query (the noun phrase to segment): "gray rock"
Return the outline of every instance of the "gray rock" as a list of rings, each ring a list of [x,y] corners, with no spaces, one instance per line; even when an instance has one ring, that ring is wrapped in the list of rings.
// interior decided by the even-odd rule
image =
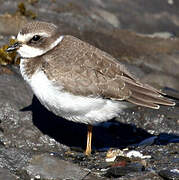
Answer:
[[[41,154],[39,155],[34,155],[28,166],[26,167],[25,168],[30,176],[35,178],[39,177],[39,179],[71,179],[75,180],[84,179],[88,174],[89,173],[78,166],[74,164],[68,162],[57,158],[48,154]]]
[[[179,170],[177,169],[169,169],[171,170],[166,169],[165,170],[161,170],[159,173],[159,175],[165,179],[170,180],[179,180]]]
[[[29,152],[19,149],[15,148],[10,148],[0,147],[0,167],[2,168],[6,168],[12,171],[16,171],[23,168],[27,163],[30,159],[31,156]]]
[[[11,67],[13,68],[9,68],[11,73],[9,74],[5,74],[5,73],[0,75],[0,96],[1,102],[0,100],[1,105],[0,107],[1,107],[7,102],[11,102],[16,108],[16,110],[18,110],[24,107],[29,105],[31,102],[32,96],[33,96],[32,92],[29,87],[24,81],[21,76],[19,72],[19,68],[15,66]],[[1,66],[0,68],[2,68]]]
[[[112,167],[108,169],[106,174],[104,175],[107,177],[113,177],[117,178],[118,177],[125,176],[127,174],[134,172],[140,172],[144,170],[144,166],[142,164],[138,163],[133,163],[129,164],[125,166],[120,166]]]
[[[0,168],[0,180],[15,180],[17,177],[10,173],[10,171],[6,169],[2,168]]]

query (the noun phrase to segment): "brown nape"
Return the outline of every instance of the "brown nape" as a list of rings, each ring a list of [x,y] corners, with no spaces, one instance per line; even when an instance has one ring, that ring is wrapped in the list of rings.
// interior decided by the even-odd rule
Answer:
[[[135,104],[151,108],[155,109],[159,109],[160,108],[159,104],[160,105],[174,106],[175,104],[176,103],[172,101],[167,98],[165,98],[163,93],[156,89],[146,84],[136,84],[133,82],[131,81],[126,82],[126,84],[131,91],[132,92],[131,96],[126,100]]]

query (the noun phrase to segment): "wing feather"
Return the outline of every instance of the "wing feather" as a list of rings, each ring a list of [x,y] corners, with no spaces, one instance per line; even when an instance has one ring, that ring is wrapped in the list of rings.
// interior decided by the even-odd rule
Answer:
[[[118,100],[126,100],[135,104],[148,107],[157,109],[160,106],[157,104],[170,105],[174,105],[174,103],[168,99],[164,98],[162,92],[154,88],[149,85],[141,83],[138,79],[131,74],[127,69],[114,58],[108,54],[74,37],[70,36],[64,36],[64,38],[60,44],[55,48],[42,57],[44,58],[43,64],[46,73],[49,79],[53,80],[57,86],[61,86],[67,91],[75,95],[88,96],[108,98]]]

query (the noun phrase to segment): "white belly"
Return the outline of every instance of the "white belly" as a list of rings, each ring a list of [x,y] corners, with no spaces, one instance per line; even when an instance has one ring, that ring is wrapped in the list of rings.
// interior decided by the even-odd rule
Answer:
[[[41,71],[37,71],[32,77],[31,79],[28,79],[22,71],[22,74],[24,78],[30,85],[34,93],[43,105],[50,111],[51,111],[57,115],[65,118],[72,121],[77,122],[88,124],[94,124],[100,122],[109,120],[117,116],[120,111],[125,108],[126,108],[126,104],[123,102],[113,101],[101,98],[96,98],[79,96],[75,96],[69,93],[65,92],[63,92],[63,88],[62,86],[58,86],[58,87],[53,85],[53,82],[49,81],[45,74]]]

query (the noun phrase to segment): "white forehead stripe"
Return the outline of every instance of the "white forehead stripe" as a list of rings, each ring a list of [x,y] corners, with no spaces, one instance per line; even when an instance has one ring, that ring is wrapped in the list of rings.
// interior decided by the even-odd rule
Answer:
[[[34,35],[39,35],[44,37],[48,37],[50,36],[46,33],[42,32],[40,33],[32,33],[24,34],[18,33],[17,38],[18,41],[22,42],[26,42],[30,40]]]
[[[56,46],[63,40],[64,36],[60,36],[57,40],[56,38],[56,42],[55,40],[47,49],[41,49],[37,47],[33,47],[25,44],[21,44],[23,45],[16,51],[20,54],[21,57],[26,58],[33,58],[44,54],[55,47]]]

